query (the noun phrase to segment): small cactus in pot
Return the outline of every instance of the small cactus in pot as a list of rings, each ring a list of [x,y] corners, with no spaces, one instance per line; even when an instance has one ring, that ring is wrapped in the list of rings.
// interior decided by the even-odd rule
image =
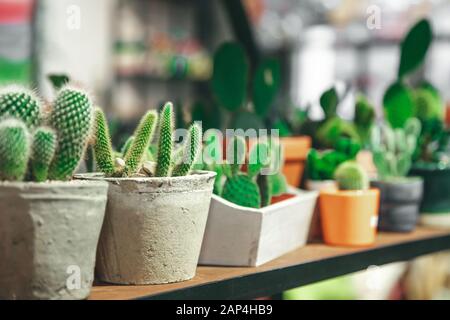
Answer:
[[[84,299],[89,295],[93,280],[96,249],[105,211],[108,185],[104,182],[93,182],[71,181],[72,177],[84,155],[92,128],[93,110],[91,98],[86,92],[77,87],[66,85],[56,91],[56,97],[49,107],[49,113],[44,115],[41,99],[34,91],[18,86],[7,86],[0,89],[0,232],[2,239],[0,246],[0,257],[9,263],[0,264],[0,299]],[[71,265],[79,265],[82,282],[79,289],[67,287],[67,269]],[[21,242],[16,239],[20,233]]]

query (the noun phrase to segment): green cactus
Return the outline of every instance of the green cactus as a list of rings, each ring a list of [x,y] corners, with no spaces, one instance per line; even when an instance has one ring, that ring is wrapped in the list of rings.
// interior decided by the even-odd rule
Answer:
[[[443,113],[443,105],[439,97],[438,97],[429,90],[425,88],[419,88],[414,92],[415,110],[415,115],[419,120],[423,121],[427,121],[431,119],[437,118],[438,119],[442,119]]]
[[[196,159],[200,154],[201,147],[202,141],[202,130],[197,124],[193,124],[188,130],[189,134],[184,149],[182,162],[176,166],[173,170],[172,176],[183,176],[188,175],[191,171]]]
[[[322,94],[320,98],[320,105],[324,113],[325,117],[325,119],[329,119],[336,116],[337,114],[337,109],[339,102],[339,97],[335,87],[333,86]]]
[[[58,137],[56,154],[50,166],[49,173],[49,179],[54,180],[67,180],[71,178],[84,154],[90,135],[93,121],[93,108],[91,100],[87,93],[79,89],[69,86],[65,86],[58,92],[50,118],[50,124],[55,131]]]
[[[127,155],[128,151],[134,140],[134,136],[130,136],[126,141],[120,150],[120,152],[123,158],[125,158]]]
[[[394,128],[402,128],[405,124],[408,119],[414,116],[414,111],[415,107],[414,104],[413,93],[409,87],[404,84],[400,82],[396,82],[390,86],[385,93],[383,99],[383,104],[386,118],[390,125]]]
[[[9,116],[19,118],[30,128],[38,126],[41,120],[41,103],[40,101],[33,92],[23,87],[12,85],[3,88],[0,92],[0,118]]]
[[[112,145],[108,125],[105,116],[103,112],[100,108],[96,108],[95,111],[94,121],[95,139],[93,147],[95,160],[97,167],[100,171],[104,173],[108,176],[113,175],[115,171],[114,159]]]
[[[241,206],[253,208],[260,208],[261,204],[261,196],[259,188],[256,182],[251,178],[247,175],[239,173],[239,174],[227,179],[224,185],[222,195],[223,198],[231,202]]]
[[[0,122],[0,180],[17,181],[22,181],[24,178],[27,171],[27,167],[30,154],[31,144],[28,131],[25,124],[19,120],[11,118],[12,119],[6,119]]]
[[[255,73],[253,81],[253,102],[255,110],[258,115],[262,117],[266,116],[279,90],[281,81],[281,68],[278,60],[272,59],[266,59],[259,65]]]
[[[415,118],[412,118],[406,121],[404,128],[399,128],[393,129],[389,126],[385,126],[380,128],[376,127],[373,128],[371,134],[371,147],[373,155],[373,159],[374,163],[377,168],[378,174],[381,179],[388,179],[398,177],[403,177],[407,175],[412,164],[412,159],[417,147],[417,141],[421,131],[421,125],[419,120]]]
[[[367,174],[363,167],[354,161],[346,161],[339,166],[336,170],[335,174],[335,178],[340,190],[367,190],[369,187],[369,179]]]
[[[34,133],[31,159],[30,164],[32,177],[34,181],[39,182],[47,181],[50,164],[55,154],[57,137],[55,133],[52,129],[45,127],[39,127]]]
[[[370,132],[374,122],[375,118],[375,111],[373,106],[369,102],[365,96],[359,95],[357,98],[355,106],[355,115],[354,122],[362,144],[368,143],[370,136]]]
[[[161,177],[165,177],[170,175],[170,171],[171,167],[173,151],[173,129],[174,123],[173,106],[171,102],[166,103],[161,112],[159,123],[159,137],[158,150],[157,161],[156,176]]]
[[[125,160],[126,170],[128,175],[135,173],[139,170],[141,165],[144,158],[147,154],[158,118],[156,111],[148,111],[143,117],[140,122],[133,135],[134,137],[129,149],[126,153]]]
[[[227,145],[226,154],[226,162],[230,165],[231,173],[234,175],[238,173],[242,166],[245,162],[246,152],[247,154],[246,147],[246,142],[244,137],[240,136],[234,136],[230,138],[230,139]]]

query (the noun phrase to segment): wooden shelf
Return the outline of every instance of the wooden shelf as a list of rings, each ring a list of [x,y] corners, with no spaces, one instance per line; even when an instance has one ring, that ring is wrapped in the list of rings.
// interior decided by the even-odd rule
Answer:
[[[418,256],[438,251],[450,249],[450,231],[436,230],[420,227],[416,231],[407,234],[397,233],[380,233],[374,246],[367,248],[351,248],[327,246],[321,243],[309,244],[262,266],[256,268],[234,267],[216,267],[200,266],[194,279],[185,282],[161,285],[135,286],[121,286],[105,284],[96,284],[89,299],[247,299],[276,294],[288,289],[361,270],[373,265],[381,265],[392,262],[408,260]]]

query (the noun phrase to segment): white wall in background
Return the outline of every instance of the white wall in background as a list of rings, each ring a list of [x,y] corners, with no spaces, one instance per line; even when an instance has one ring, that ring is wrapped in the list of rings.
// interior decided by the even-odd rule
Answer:
[[[36,41],[39,67],[38,74],[39,83],[44,95],[50,98],[52,91],[46,78],[47,73],[68,73],[73,79],[88,87],[99,99],[111,82],[113,73],[112,48],[114,20],[113,11],[117,0],[40,0],[39,4],[38,19],[38,32]]]

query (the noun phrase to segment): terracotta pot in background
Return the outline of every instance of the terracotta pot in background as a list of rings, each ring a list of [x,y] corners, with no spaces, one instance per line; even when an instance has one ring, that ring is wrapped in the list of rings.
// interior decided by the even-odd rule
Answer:
[[[283,173],[285,176],[289,185],[299,187],[301,182],[305,166],[307,155],[311,147],[311,138],[308,136],[299,136],[297,137],[286,137],[280,138],[280,141],[283,146],[285,162],[283,168]]]
[[[333,191],[321,191],[319,200],[324,242],[331,245],[354,246],[366,246],[374,243],[377,229],[379,202],[379,189],[369,189],[371,190]]]
[[[447,105],[445,115],[445,122],[447,127],[450,127],[450,102],[448,102]]]
[[[368,150],[361,150],[358,154],[356,160],[365,170],[368,174],[370,178],[375,179],[377,176],[377,169],[373,162],[372,152]]]

